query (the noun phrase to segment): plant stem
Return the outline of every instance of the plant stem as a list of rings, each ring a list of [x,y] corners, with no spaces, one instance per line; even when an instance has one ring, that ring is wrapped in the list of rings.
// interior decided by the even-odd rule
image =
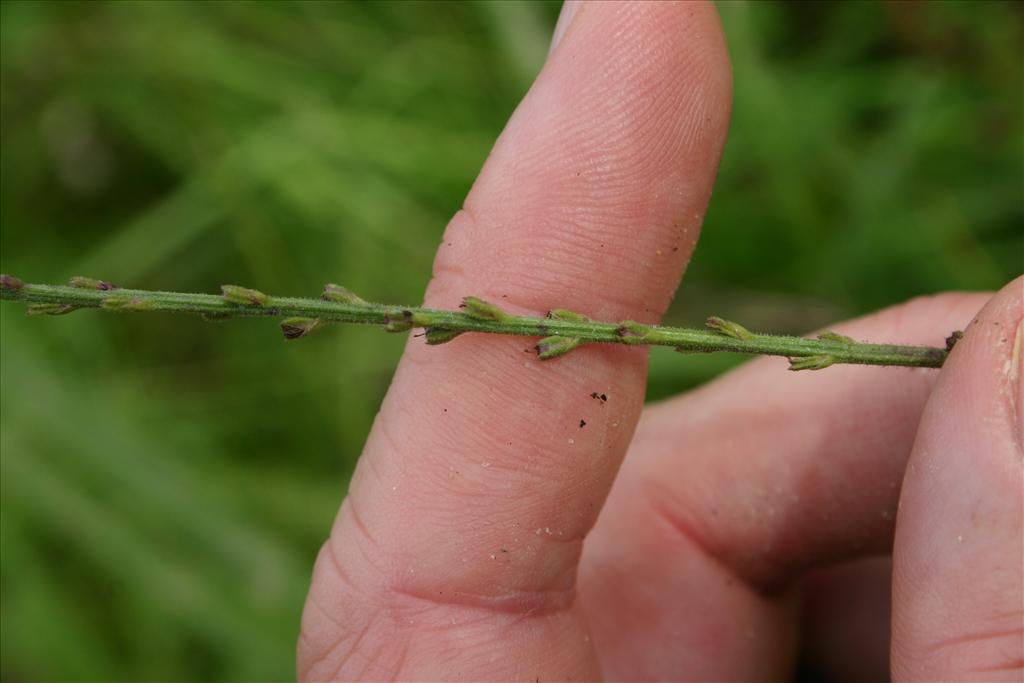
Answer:
[[[287,338],[301,337],[327,322],[383,325],[389,331],[403,332],[412,328],[425,328],[427,344],[444,343],[465,332],[473,332],[542,337],[537,347],[541,359],[555,358],[585,343],[603,343],[668,346],[683,352],[712,352],[719,351],[784,356],[790,359],[792,370],[820,369],[836,363],[928,367],[941,367],[949,349],[918,346],[863,343],[829,332],[816,339],[751,333],[738,324],[711,317],[705,330],[641,324],[634,322],[598,322],[568,311],[554,310],[545,318],[510,315],[494,305],[469,296],[459,311],[369,303],[341,288],[330,284],[321,299],[266,296],[258,291],[225,285],[222,295],[121,289],[105,282],[75,277],[71,286],[22,283],[12,276],[0,276],[0,299],[28,304],[28,313],[60,314],[83,308],[104,308],[123,312],[150,311],[192,313],[216,320],[240,317],[290,317],[281,324]]]

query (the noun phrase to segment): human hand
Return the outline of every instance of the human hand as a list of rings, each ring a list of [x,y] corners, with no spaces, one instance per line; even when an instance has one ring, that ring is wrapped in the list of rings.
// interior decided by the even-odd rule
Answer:
[[[788,375],[777,360],[758,360],[698,391],[642,412],[647,349],[590,345],[550,363],[537,363],[523,339],[467,336],[433,349],[411,340],[379,414],[332,532],[317,561],[298,645],[300,679],[530,680],[782,680],[791,677],[801,640],[800,591],[812,569],[894,550],[892,668],[898,680],[1020,678],[1022,674],[1022,481],[1020,364],[1021,279],[991,299],[940,371],[853,367]],[[549,62],[503,132],[464,206],[447,227],[425,303],[451,309],[469,292],[534,316],[558,305],[599,319],[656,322],[667,307],[695,243],[727,130],[732,78],[715,9],[703,3],[594,4],[563,10]],[[981,295],[947,295],[917,301],[834,329],[855,337],[935,344],[935,335],[964,325],[985,301]],[[836,677],[868,671],[884,646],[842,641],[852,608],[834,601],[816,613],[820,650],[845,644],[846,658],[825,658]],[[812,605],[844,591],[833,576],[819,575],[806,587]],[[887,595],[854,570],[856,584],[869,586],[861,608],[886,610]]]

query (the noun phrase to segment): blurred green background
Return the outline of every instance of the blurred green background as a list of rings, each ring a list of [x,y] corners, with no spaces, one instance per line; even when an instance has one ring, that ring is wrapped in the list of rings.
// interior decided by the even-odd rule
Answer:
[[[331,280],[380,301],[419,302],[436,244],[510,113],[542,64],[558,3],[378,3],[3,2],[0,13],[0,270],[36,282],[61,282],[78,273],[142,288],[212,291],[228,281],[283,294],[315,294]],[[260,680],[292,678],[294,644],[308,576],[403,345],[403,338],[357,327],[334,329],[285,345],[271,320],[213,324],[186,317],[82,314],[29,320],[16,305],[0,309],[0,534],[0,674],[4,680]],[[1024,251],[1021,6],[1010,3],[759,3],[721,5],[735,69],[735,108],[731,134],[701,243],[669,320],[689,324],[712,312],[767,330],[797,332],[928,292],[999,287],[1021,270]],[[730,357],[687,357],[655,351],[650,392],[653,398],[695,386],[739,361]]]

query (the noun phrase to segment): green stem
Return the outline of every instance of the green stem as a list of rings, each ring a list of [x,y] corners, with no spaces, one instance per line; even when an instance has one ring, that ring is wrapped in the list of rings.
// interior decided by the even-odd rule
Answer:
[[[22,283],[12,276],[0,276],[0,299],[28,304],[28,313],[60,314],[83,308],[103,308],[125,312],[150,311],[192,313],[216,320],[240,317],[289,317],[281,324],[287,338],[301,337],[327,322],[383,325],[390,331],[402,332],[414,327],[425,329],[427,344],[444,343],[465,332],[473,332],[542,337],[536,348],[542,360],[560,356],[585,343],[669,346],[683,352],[712,352],[719,351],[784,356],[791,360],[791,370],[820,369],[837,363],[926,367],[941,367],[949,350],[932,347],[861,343],[834,333],[824,333],[816,339],[752,333],[735,323],[709,317],[707,330],[641,324],[634,322],[598,322],[568,311],[554,310],[545,318],[510,315],[494,305],[469,296],[458,311],[368,303],[337,286],[329,285],[321,299],[268,296],[254,290],[225,285],[222,295],[122,289],[88,278],[73,278],[73,286]]]

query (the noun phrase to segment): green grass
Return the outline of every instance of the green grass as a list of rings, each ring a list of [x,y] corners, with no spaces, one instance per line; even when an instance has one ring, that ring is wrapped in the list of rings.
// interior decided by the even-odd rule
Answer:
[[[33,281],[62,281],[78,273],[143,288],[212,291],[229,280],[282,294],[310,294],[334,280],[381,301],[419,301],[440,234],[542,61],[558,6],[552,3],[138,3],[4,2],[0,15],[0,269]],[[80,315],[25,319],[17,306],[0,307],[0,675],[5,680],[258,680],[291,678],[295,635],[312,560],[326,533],[404,342],[371,329],[337,328],[294,344],[282,344],[273,322],[256,320],[214,325],[185,317]],[[759,2],[721,6],[734,63],[736,90],[732,131],[702,239],[670,321],[691,324],[711,312],[766,330],[798,332],[927,292],[998,288],[1021,270],[1023,249],[1021,9],[1012,3],[774,4]],[[650,395],[667,395],[707,380],[739,360],[653,352]]]

